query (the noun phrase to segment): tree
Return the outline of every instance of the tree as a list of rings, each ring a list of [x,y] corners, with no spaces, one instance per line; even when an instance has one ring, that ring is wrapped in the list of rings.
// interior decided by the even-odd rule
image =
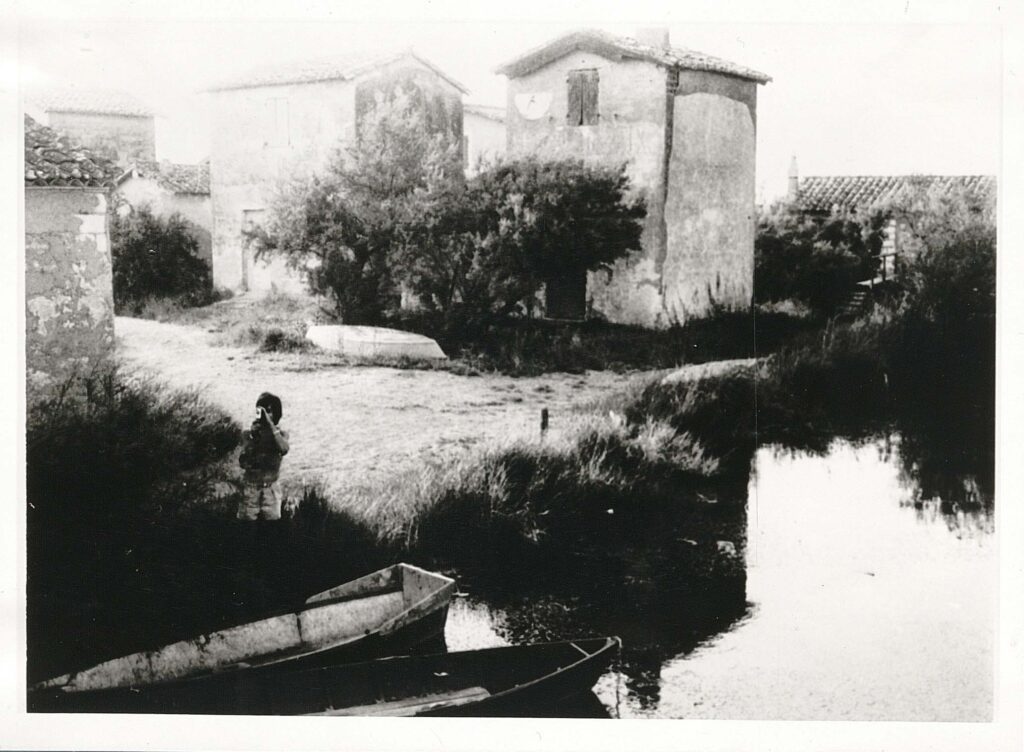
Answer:
[[[420,195],[416,211],[405,217],[402,252],[398,263],[410,287],[429,309],[478,317],[531,312],[541,287],[554,277],[603,268],[640,245],[641,221],[646,211],[643,199],[630,197],[629,182],[623,167],[592,166],[576,160],[546,161],[529,158],[499,164],[483,171],[464,185],[449,183]]]
[[[308,179],[294,179],[280,187],[267,225],[246,232],[258,256],[268,253],[282,254],[293,267],[304,270],[313,291],[332,298],[343,321],[349,323],[376,324],[398,301],[397,281],[392,272],[390,257],[399,240],[403,220],[408,214],[414,197],[436,185],[461,179],[460,153],[449,132],[429,129],[420,99],[401,86],[387,94],[379,93],[360,120],[356,145],[336,153],[324,173]]]
[[[208,265],[196,255],[198,247],[190,223],[178,214],[163,218],[154,215],[148,207],[142,206],[122,216],[116,213],[111,214],[110,227],[113,273],[113,288],[115,308],[120,312],[136,312],[148,298],[174,298],[189,306],[204,305],[212,300],[211,272]]]
[[[834,214],[823,217],[811,216],[788,204],[777,204],[759,217],[755,246],[755,300],[760,303],[793,299],[805,303],[819,315],[831,315],[859,281],[873,277],[876,272],[886,216],[882,211],[866,212],[858,215]]]

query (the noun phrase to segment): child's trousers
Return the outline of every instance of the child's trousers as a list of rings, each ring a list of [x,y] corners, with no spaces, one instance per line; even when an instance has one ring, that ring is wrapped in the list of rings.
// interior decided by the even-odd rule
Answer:
[[[275,482],[268,484],[250,484],[245,487],[244,496],[238,507],[237,518],[243,520],[280,520],[282,507],[280,490]]]

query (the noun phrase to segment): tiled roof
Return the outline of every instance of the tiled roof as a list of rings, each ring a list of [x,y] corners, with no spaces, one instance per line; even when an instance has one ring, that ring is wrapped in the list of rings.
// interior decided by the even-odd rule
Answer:
[[[154,179],[160,186],[174,193],[183,194],[209,195],[210,191],[209,166],[209,161],[204,161],[198,164],[178,164],[167,162],[137,161],[128,170],[119,182],[126,180],[133,176],[144,178]]]
[[[73,88],[31,90],[26,96],[26,100],[45,112],[74,112],[94,114],[110,114],[141,117],[153,117],[153,111],[139,100],[126,92],[113,90],[96,90]]]
[[[463,107],[464,114],[470,114],[504,123],[506,119],[506,111],[504,107],[465,103]]]
[[[345,55],[337,55],[327,58],[263,66],[209,87],[208,91],[218,91],[288,84],[316,82],[332,80],[351,80],[363,74],[407,56],[413,58],[433,71],[463,93],[469,93],[464,86],[434,65],[410,50],[396,51],[391,50],[366,53],[352,53]]]
[[[115,164],[93,153],[51,129],[41,125],[32,118],[25,115],[25,157],[24,174],[26,187],[91,187],[106,188],[113,185],[120,172]]]
[[[910,191],[922,188],[941,195],[963,190],[970,196],[980,199],[994,198],[996,191],[996,179],[992,176],[912,176],[815,176],[800,179],[796,202],[803,209],[813,211],[831,211],[834,207],[843,209],[862,208],[896,199]]]
[[[495,72],[513,78],[520,77],[540,68],[572,51],[583,50],[614,59],[635,59],[646,60],[668,68],[715,72],[750,80],[763,84],[772,80],[767,75],[743,66],[693,50],[679,47],[662,48],[646,44],[629,37],[620,37],[597,30],[582,30],[569,33],[525,53],[498,67]]]

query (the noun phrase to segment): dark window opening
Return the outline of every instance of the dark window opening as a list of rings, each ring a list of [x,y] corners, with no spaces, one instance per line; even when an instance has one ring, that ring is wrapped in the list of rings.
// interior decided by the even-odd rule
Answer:
[[[568,101],[567,122],[569,126],[590,125],[598,124],[598,86],[599,82],[598,71],[590,69],[571,71],[568,76]]]

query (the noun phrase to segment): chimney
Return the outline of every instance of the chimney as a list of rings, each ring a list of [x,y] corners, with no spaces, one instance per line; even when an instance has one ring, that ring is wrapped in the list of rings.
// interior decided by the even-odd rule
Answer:
[[[787,199],[791,202],[796,200],[799,190],[799,182],[797,160],[794,154],[791,159],[788,176],[788,184]]]
[[[669,31],[667,27],[648,27],[638,29],[635,34],[635,38],[640,43],[664,50],[670,49]]]

